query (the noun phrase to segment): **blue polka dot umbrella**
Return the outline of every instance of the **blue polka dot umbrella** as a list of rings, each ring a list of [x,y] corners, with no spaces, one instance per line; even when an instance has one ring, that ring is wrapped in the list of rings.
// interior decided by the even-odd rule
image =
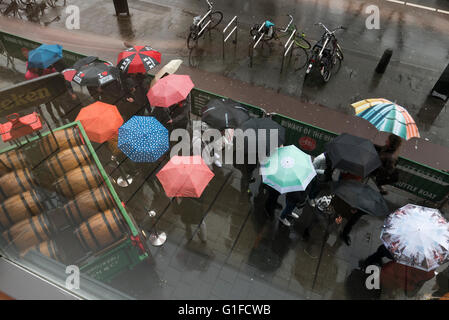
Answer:
[[[158,121],[154,117],[138,116],[134,116],[118,129],[118,148],[134,162],[156,162],[163,154],[169,150],[169,134],[167,129]]]

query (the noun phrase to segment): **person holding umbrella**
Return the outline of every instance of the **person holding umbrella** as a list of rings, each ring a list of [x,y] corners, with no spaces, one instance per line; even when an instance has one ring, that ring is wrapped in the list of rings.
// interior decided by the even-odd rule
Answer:
[[[449,260],[449,224],[437,209],[408,204],[392,213],[385,219],[380,238],[383,243],[376,252],[360,263],[362,270],[370,265],[375,264],[382,266],[381,272],[381,280],[382,288],[387,290],[404,289],[407,295],[413,295],[422,285],[426,281],[433,278],[435,269]],[[382,265],[382,260],[385,257],[391,260],[387,265]]]
[[[371,175],[380,191],[384,195],[388,193],[383,188],[384,185],[392,185],[399,180],[399,173],[396,167],[398,159],[398,155],[402,141],[402,139],[394,134],[390,134],[384,146],[375,145],[376,150],[382,163],[380,168],[376,169]]]
[[[349,219],[340,235],[340,238],[349,246],[351,243],[351,239],[349,235],[353,227],[363,215],[367,214],[375,216],[385,216],[388,214],[389,210],[387,205],[381,194],[367,185],[357,181],[349,180],[344,180],[337,183],[334,191],[335,195],[332,201],[335,211],[339,216],[336,221],[341,224],[342,217]]]

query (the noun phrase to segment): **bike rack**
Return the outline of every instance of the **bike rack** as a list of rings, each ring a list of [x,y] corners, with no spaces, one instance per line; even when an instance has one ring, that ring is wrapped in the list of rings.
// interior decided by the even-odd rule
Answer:
[[[297,29],[296,29],[294,30],[293,30],[290,36],[286,42],[284,46],[283,54],[282,58],[281,67],[280,73],[282,74],[284,65],[285,58],[290,51],[290,58],[291,60],[292,53],[291,49],[294,43],[294,36],[296,35],[297,31]]]
[[[212,10],[209,10],[201,19],[198,23],[197,25],[200,26],[202,22],[203,22],[206,17],[210,15]],[[208,23],[207,22],[203,28],[202,28],[198,34],[198,37],[200,37],[200,36],[209,24],[210,24],[211,20],[209,20]]]
[[[222,58],[224,61],[225,57],[225,44],[226,42],[230,37],[234,32],[234,38],[233,43],[236,49],[237,44],[238,30],[238,18],[239,17],[235,16],[234,17],[228,24],[224,29],[222,33],[223,38],[222,47]],[[232,30],[226,35],[226,33],[227,29],[233,24],[234,24],[234,26]]]
[[[264,35],[263,32],[257,40],[256,41],[256,36],[253,36],[250,45],[250,50],[249,54],[250,58],[250,66],[252,69],[253,63],[253,54],[254,50],[260,42]],[[265,23],[266,22],[262,22],[258,30],[259,33],[263,28]]]

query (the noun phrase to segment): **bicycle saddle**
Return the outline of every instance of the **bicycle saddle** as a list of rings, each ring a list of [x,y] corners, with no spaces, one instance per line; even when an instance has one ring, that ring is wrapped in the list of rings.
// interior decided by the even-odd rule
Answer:
[[[265,23],[265,27],[268,28],[273,27],[276,25],[270,21],[266,20]]]

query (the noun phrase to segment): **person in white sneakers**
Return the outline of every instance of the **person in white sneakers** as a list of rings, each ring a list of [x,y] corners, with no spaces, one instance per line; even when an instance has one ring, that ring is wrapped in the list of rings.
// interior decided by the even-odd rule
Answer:
[[[290,192],[286,194],[286,205],[279,217],[279,219],[284,225],[288,227],[292,224],[288,221],[287,217],[292,217],[296,219],[300,216],[293,212],[294,208],[298,205],[301,209],[304,205],[307,197],[307,191],[297,191],[295,192]]]

